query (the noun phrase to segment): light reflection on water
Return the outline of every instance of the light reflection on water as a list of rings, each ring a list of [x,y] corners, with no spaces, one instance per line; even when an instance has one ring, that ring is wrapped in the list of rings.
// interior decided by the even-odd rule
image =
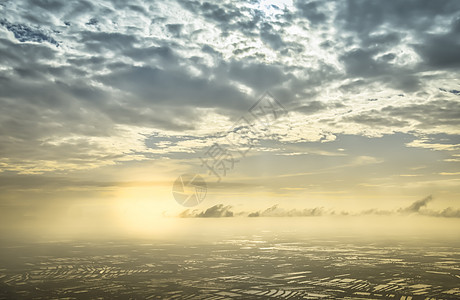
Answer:
[[[142,299],[179,299],[201,295],[206,298],[264,299],[347,298],[396,298],[411,296],[414,300],[427,298],[459,299],[460,265],[460,247],[455,235],[435,235],[421,230],[419,235],[378,235],[376,230],[372,233],[342,229],[333,230],[332,224],[319,224],[312,230],[313,219],[305,221],[305,227],[291,228],[289,222],[274,219],[236,223],[229,220],[185,220],[187,235],[175,234],[167,237],[147,238],[103,238],[52,240],[3,240],[0,244],[0,299],[31,298],[43,299],[56,298],[86,299],[93,298],[111,299],[132,297]]]

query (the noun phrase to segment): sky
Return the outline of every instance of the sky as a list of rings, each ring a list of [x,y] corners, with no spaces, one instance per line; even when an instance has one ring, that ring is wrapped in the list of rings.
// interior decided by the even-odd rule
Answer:
[[[229,1],[98,1],[7,0],[0,3],[0,224],[4,232],[14,229],[51,228],[80,231],[96,227],[127,228],[133,231],[160,224],[151,220],[198,217],[287,217],[335,215],[421,215],[433,218],[460,218],[460,2],[455,0],[359,1],[293,1],[287,0]],[[183,174],[200,174],[206,183],[206,196],[198,206],[188,208],[177,203],[172,193],[173,182]],[[261,128],[251,109],[262,103],[266,99],[284,112]],[[213,150],[226,150],[224,173],[219,177],[203,162]],[[236,134],[242,120],[257,130],[240,145],[229,143],[228,133]]]

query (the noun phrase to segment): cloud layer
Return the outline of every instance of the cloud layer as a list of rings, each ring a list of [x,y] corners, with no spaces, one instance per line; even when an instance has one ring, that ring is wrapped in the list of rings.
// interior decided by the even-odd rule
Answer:
[[[148,157],[149,150],[144,144],[146,135],[162,132],[172,136],[187,129],[193,136],[208,124],[201,109],[215,112],[223,118],[217,129],[227,127],[265,90],[270,89],[292,111],[292,127],[283,140],[294,142],[318,140],[321,136],[343,134],[359,134],[375,136],[397,132],[409,132],[418,136],[440,133],[458,134],[460,109],[458,99],[458,86],[456,81],[459,65],[460,6],[458,1],[407,1],[400,3],[350,1],[314,2],[286,2],[284,6],[264,6],[256,1],[248,2],[225,1],[218,4],[199,1],[150,3],[137,0],[129,5],[114,1],[63,3],[25,0],[5,3],[0,7],[3,18],[0,23],[0,52],[3,58],[0,76],[2,116],[0,138],[3,169],[28,173],[57,170],[61,164],[67,168],[85,168]],[[129,131],[142,133],[128,142],[132,147],[123,144]],[[312,135],[302,130],[306,126],[314,128],[318,134]],[[111,143],[122,144],[116,151],[106,145]],[[339,98],[342,105],[336,106],[333,100]],[[365,91],[373,91],[369,97]]]

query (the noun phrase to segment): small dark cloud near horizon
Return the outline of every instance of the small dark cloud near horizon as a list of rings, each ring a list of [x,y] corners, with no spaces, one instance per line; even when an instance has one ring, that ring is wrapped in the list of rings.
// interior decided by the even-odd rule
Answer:
[[[253,212],[246,215],[249,217],[308,217],[328,215],[334,215],[334,211],[329,211],[321,207],[318,207],[310,209],[291,209],[287,210],[279,207],[279,205],[274,205],[262,211]]]
[[[199,212],[196,210],[192,210],[188,209],[179,214],[180,219],[181,218],[220,218],[233,217],[234,213],[231,211],[232,207],[230,206],[225,206],[222,204],[218,204],[209,208],[204,211]]]
[[[419,210],[427,206],[429,202],[431,202],[433,199],[432,195],[430,195],[420,200],[416,201],[409,206],[405,208],[398,210],[399,212],[404,213],[417,213],[421,211]]]

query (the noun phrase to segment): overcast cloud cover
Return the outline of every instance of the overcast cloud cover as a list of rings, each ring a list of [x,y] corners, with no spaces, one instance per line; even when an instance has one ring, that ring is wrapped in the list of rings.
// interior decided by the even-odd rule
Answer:
[[[74,172],[146,161],[179,161],[206,148],[244,113],[264,91],[269,90],[289,111],[289,121],[271,129],[276,142],[262,141],[254,155],[260,153],[301,162],[309,155],[332,158],[330,163],[340,167],[376,165],[393,160],[392,168],[382,167],[380,176],[369,172],[366,178],[396,176],[412,187],[429,186],[434,188],[410,196],[413,201],[428,193],[441,194],[455,207],[459,196],[460,127],[460,0],[356,1],[173,1],[96,1],[8,0],[0,2],[0,175],[5,180],[1,189],[11,189],[12,182],[45,177],[79,187],[98,184],[72,180],[67,177]],[[314,160],[308,169],[301,171],[295,169],[270,173],[282,181],[283,176],[305,175],[316,167]],[[290,182],[276,191],[297,191],[308,187]],[[395,184],[385,181],[367,183],[367,187],[381,185],[391,190]],[[379,146],[362,146],[369,137]],[[256,166],[248,160],[240,173]],[[333,180],[319,182],[335,189]],[[272,185],[257,180],[253,186]],[[182,173],[178,166],[170,172]],[[248,171],[247,176],[260,177]]]

